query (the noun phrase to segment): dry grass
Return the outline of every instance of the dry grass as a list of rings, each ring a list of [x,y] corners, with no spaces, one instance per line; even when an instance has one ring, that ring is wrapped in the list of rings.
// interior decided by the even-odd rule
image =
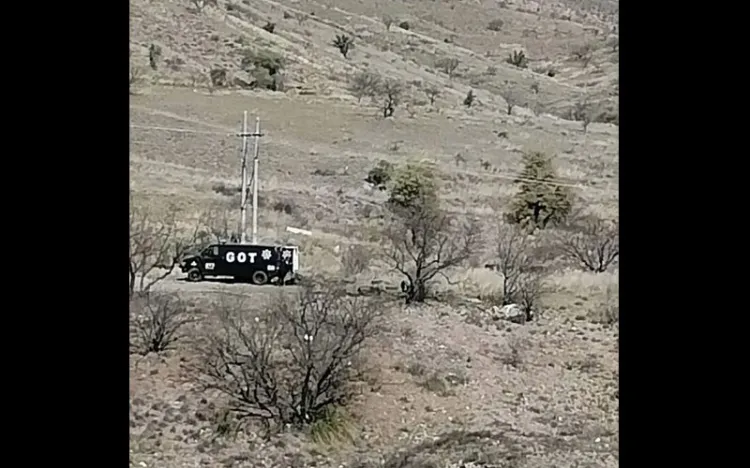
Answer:
[[[484,248],[469,267],[454,270],[438,289],[464,299],[390,310],[389,327],[367,359],[371,369],[354,404],[311,433],[284,433],[267,442],[251,427],[236,427],[221,398],[194,387],[193,367],[201,337],[213,323],[210,317],[186,330],[192,336],[159,355],[131,357],[131,463],[135,466],[214,466],[293,467],[378,466],[399,467],[511,465],[521,467],[618,466],[618,271],[597,274],[557,269],[546,279],[542,318],[523,325],[491,320],[480,301],[491,302],[501,291],[498,275],[481,267],[494,258],[493,229],[514,190],[512,182],[524,151],[539,150],[555,155],[559,181],[573,186],[578,203],[601,217],[618,217],[618,128],[594,122],[585,134],[580,123],[562,119],[584,93],[617,104],[610,94],[619,69],[616,56],[603,46],[612,17],[596,17],[585,2],[546,4],[537,12],[537,2],[454,1],[364,2],[349,0],[290,1],[238,0],[206,8],[201,15],[189,12],[190,1],[132,0],[131,5],[131,61],[144,72],[131,98],[131,159],[132,202],[148,206],[155,217],[177,208],[186,225],[208,210],[235,210],[238,201],[239,129],[243,111],[262,117],[260,241],[300,244],[303,272],[389,283],[399,282],[379,256],[383,194],[362,182],[376,162],[432,161],[441,174],[441,197],[445,206],[457,216],[476,215],[484,219]],[[285,92],[209,89],[207,77],[211,68],[224,67],[231,78],[240,68],[240,50],[252,46],[274,51],[285,57]],[[438,87],[440,93],[433,107],[415,84],[406,87],[410,110],[398,107],[394,119],[382,119],[367,97],[360,103],[347,90],[347,76],[366,69],[409,83]],[[184,283],[171,276],[159,286],[201,309],[221,295],[250,294],[260,302],[276,290],[238,284]],[[573,58],[573,45],[591,41],[601,45],[586,68]],[[507,116],[501,92],[506,81],[519,90],[523,102]],[[355,37],[355,47],[347,60],[329,43],[342,31]],[[452,79],[435,67],[436,59],[456,57],[461,62]],[[504,62],[513,50],[524,50],[531,61],[524,71]],[[156,71],[148,66],[148,46],[160,45],[163,59]],[[480,101],[468,110],[461,102],[470,88]],[[312,230],[311,237],[289,234],[287,225]],[[198,133],[178,133],[141,127],[178,127]],[[504,20],[498,32],[487,29],[495,17]],[[616,2],[590,0],[608,12]],[[383,13],[395,19],[389,32],[382,23]],[[277,23],[273,35],[261,28],[268,22]],[[554,77],[532,71],[553,67]],[[409,31],[397,26],[408,20]]]

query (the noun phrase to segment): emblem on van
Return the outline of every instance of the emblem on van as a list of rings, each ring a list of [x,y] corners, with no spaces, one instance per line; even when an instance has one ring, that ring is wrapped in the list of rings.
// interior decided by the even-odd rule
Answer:
[[[271,258],[272,254],[270,250],[268,249],[266,249],[262,251],[262,258],[267,261],[268,260]]]

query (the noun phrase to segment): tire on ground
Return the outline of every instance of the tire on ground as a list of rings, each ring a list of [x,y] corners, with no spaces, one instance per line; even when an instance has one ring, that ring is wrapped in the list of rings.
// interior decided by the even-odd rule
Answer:
[[[263,285],[267,283],[268,279],[268,278],[267,274],[263,271],[257,271],[255,272],[254,272],[251,279],[253,284],[259,285]]]
[[[188,271],[187,276],[188,280],[194,282],[200,281],[204,278],[201,272],[198,268],[193,268]]]

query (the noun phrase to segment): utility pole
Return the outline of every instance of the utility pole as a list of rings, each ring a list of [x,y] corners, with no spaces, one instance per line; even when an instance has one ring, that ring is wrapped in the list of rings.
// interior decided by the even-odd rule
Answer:
[[[244,244],[246,241],[246,219],[247,197],[247,137],[249,136],[247,132],[247,111],[244,111],[242,134],[242,152],[241,181],[241,204],[240,243]]]
[[[257,245],[257,230],[258,208],[258,166],[259,162],[258,158],[259,154],[259,143],[261,135],[260,130],[260,119],[256,115],[256,126],[254,136],[254,146],[253,169],[253,213],[252,236],[252,243]]]
[[[253,190],[252,205],[253,203],[253,212],[252,243],[257,244],[258,181],[258,168],[259,138],[263,136],[260,132],[260,119],[256,116],[256,128],[254,133],[248,133],[247,122],[247,111],[244,111],[242,133],[237,136],[243,137],[242,152],[242,169],[241,176],[242,180],[241,193],[241,212],[240,235],[240,243],[245,244],[247,240],[246,237],[246,220],[248,182],[247,169],[248,137],[254,137],[254,155],[252,180]]]

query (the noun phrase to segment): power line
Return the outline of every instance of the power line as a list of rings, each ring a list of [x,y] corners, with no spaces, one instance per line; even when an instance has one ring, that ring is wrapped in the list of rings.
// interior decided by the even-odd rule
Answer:
[[[134,128],[150,130],[167,131],[182,133],[205,134],[213,135],[232,136],[237,136],[239,133],[232,133],[212,131],[203,130],[199,130],[179,128],[170,127],[152,126],[130,124],[130,128]]]
[[[613,190],[609,188],[597,187],[589,185],[585,185],[585,182],[590,182],[609,183],[613,181],[606,179],[593,179],[589,178],[584,181],[572,181],[568,179],[558,178],[546,179],[528,178],[520,177],[520,174],[508,173],[490,173],[486,174],[465,172],[463,173],[478,176],[493,177],[499,179],[522,182],[539,183],[549,186],[554,186],[597,191],[608,192]],[[130,124],[131,128],[162,131],[169,131],[181,133],[207,134],[211,135],[232,136],[241,136],[241,133],[228,133],[169,127],[140,125]],[[156,146],[160,146],[141,140],[131,140],[131,143],[138,143]]]

